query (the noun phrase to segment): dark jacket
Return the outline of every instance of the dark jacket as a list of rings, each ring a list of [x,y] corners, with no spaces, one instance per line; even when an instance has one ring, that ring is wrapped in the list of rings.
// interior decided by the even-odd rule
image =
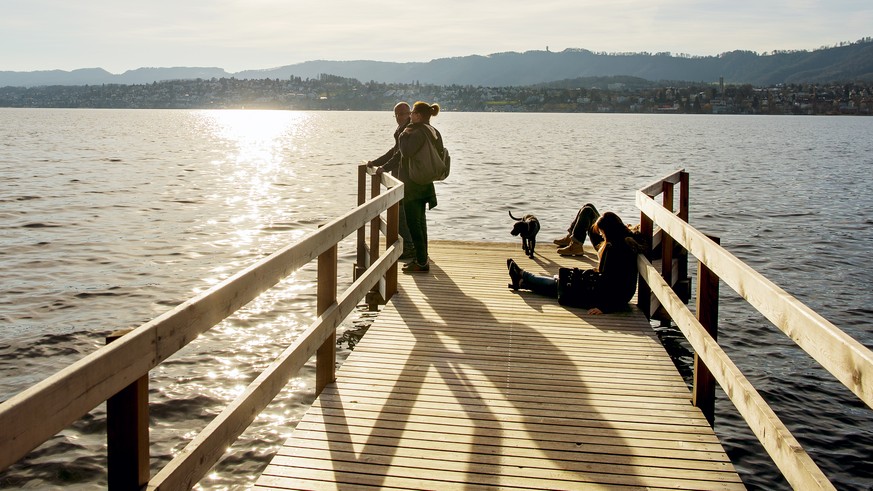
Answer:
[[[421,123],[411,123],[398,137],[399,152],[400,158],[396,160],[392,159],[382,167],[385,171],[399,170],[397,177],[405,186],[404,199],[413,200],[424,200],[431,209],[437,206],[437,201],[433,182],[425,185],[418,184],[412,181],[409,176],[409,167],[414,156],[420,151],[426,151],[427,138],[435,139],[436,148],[441,151],[444,147],[441,133],[431,126]]]
[[[602,252],[598,267],[599,272],[594,291],[593,305],[605,313],[625,308],[635,293],[638,274],[637,263],[638,250],[625,240],[613,242],[607,242]]]
[[[407,125],[399,125],[394,132],[394,139],[395,143],[393,147],[384,154],[371,162],[371,166],[384,166],[396,160],[398,164],[400,159],[399,144],[399,136],[403,131]],[[392,172],[392,175],[397,176],[397,172]]]
[[[623,238],[619,241],[608,242],[603,246],[597,270],[584,270],[577,268],[560,268],[557,283],[557,294],[559,302],[563,305],[588,308],[596,307],[605,313],[625,309],[635,292],[638,274],[637,257],[640,246],[631,238]]]

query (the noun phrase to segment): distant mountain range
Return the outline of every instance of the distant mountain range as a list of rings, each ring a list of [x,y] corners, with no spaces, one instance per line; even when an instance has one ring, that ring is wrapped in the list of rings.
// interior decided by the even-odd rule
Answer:
[[[92,85],[109,84],[143,84],[166,80],[226,78],[251,79],[286,79],[292,76],[314,79],[324,74],[353,78],[363,82],[405,83],[418,82],[437,85],[524,86],[585,77],[629,76],[656,81],[718,82],[721,77],[727,84],[748,84],[764,86],[782,83],[809,83],[873,81],[873,38],[868,37],[854,43],[811,51],[778,52],[771,54],[738,51],[703,57],[675,56],[668,53],[632,53],[608,54],[579,49],[567,49],[561,52],[539,51],[497,53],[486,56],[475,55],[405,63],[366,61],[311,61],[277,68],[230,73],[220,68],[209,67],[141,68],[114,75],[100,68],[25,72],[0,71],[0,86]]]

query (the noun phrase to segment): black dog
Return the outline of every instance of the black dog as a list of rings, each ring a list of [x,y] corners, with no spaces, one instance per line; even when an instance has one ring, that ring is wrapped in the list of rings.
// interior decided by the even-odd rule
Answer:
[[[525,215],[520,219],[513,216],[510,210],[509,215],[513,220],[517,220],[511,231],[511,235],[516,236],[521,236],[522,240],[522,248],[526,255],[533,259],[536,243],[536,236],[540,229],[540,224],[538,220],[534,215],[530,214]]]

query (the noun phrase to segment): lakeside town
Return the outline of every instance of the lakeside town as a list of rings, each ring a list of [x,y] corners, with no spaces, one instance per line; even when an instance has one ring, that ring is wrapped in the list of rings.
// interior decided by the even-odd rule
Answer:
[[[415,82],[406,84],[370,82],[330,75],[323,75],[314,79],[238,79],[234,78],[179,80],[130,85],[114,84],[72,86],[0,87],[0,107],[31,108],[138,108],[165,109],[233,109],[244,108],[302,110],[385,110],[399,100],[425,100],[438,102],[444,110],[472,112],[554,112],[813,115],[873,115],[873,82],[818,84],[783,84],[767,87],[718,83],[674,83],[668,86],[625,77],[612,77],[598,80],[598,84],[567,81],[535,86],[511,87],[438,86]]]

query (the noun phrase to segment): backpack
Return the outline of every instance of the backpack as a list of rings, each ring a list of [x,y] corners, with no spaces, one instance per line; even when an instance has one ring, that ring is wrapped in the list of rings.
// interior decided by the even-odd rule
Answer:
[[[444,147],[440,152],[436,147],[436,130],[428,125],[424,126],[429,129],[425,145],[410,159],[409,172],[410,179],[414,182],[421,185],[426,185],[436,181],[442,181],[449,175],[451,164],[451,157],[448,150]]]
[[[557,287],[557,296],[559,305],[589,308],[596,302],[595,293],[600,275],[599,273],[591,269],[568,268],[562,267],[559,271]]]

